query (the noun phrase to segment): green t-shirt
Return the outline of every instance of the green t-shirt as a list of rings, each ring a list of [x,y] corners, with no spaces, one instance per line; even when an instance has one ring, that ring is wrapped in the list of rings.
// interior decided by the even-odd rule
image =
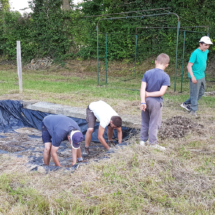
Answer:
[[[209,50],[204,51],[206,52],[201,51],[198,47],[191,55],[189,62],[192,63],[193,63],[192,69],[193,71],[193,73],[196,79],[198,80],[204,77],[205,77],[205,72],[207,64],[207,56],[209,52]],[[191,78],[190,74],[188,73],[189,78]]]

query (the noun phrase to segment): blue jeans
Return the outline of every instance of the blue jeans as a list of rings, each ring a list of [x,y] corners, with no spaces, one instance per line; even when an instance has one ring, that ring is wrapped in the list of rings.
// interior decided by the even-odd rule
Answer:
[[[191,110],[195,112],[196,110],[197,112],[198,106],[198,101],[204,94],[206,86],[205,77],[196,81],[198,82],[195,84],[192,83],[192,79],[190,78],[189,77],[190,87],[190,98],[183,103],[187,104],[191,104],[190,105]]]

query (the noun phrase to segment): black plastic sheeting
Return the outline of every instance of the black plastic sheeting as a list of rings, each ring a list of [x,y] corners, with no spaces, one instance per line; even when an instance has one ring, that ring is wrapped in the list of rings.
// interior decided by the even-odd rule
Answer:
[[[31,110],[23,108],[22,101],[2,100],[0,103],[0,134],[1,132],[0,138],[4,139],[7,143],[8,139],[7,135],[3,133],[10,133],[11,137],[17,133],[16,130],[22,128],[27,127],[36,129],[41,130],[41,126],[43,118],[50,114],[42,112]],[[28,156],[28,161],[27,166],[30,166],[30,170],[37,170],[39,166],[43,166],[46,172],[59,170],[59,167],[52,166],[55,164],[50,162],[50,166],[44,166],[43,163],[42,151],[44,150],[43,147],[41,136],[42,135],[38,136],[38,134],[31,134],[27,135],[31,138],[35,138],[37,143],[36,145],[30,141],[23,140],[24,142],[18,146],[14,146],[21,148],[19,151],[12,153],[18,157],[22,157],[22,153],[23,154],[30,152],[31,155]],[[122,127],[123,137],[123,142],[117,146],[122,147],[127,145],[130,143],[125,142],[128,138],[136,134],[136,131],[137,130],[125,127]],[[87,128],[87,124],[86,120],[77,118],[71,118],[75,120],[81,129],[82,133],[85,135]],[[91,142],[98,142],[98,131],[99,123],[96,124],[92,138]],[[68,148],[65,142],[62,142],[58,151],[60,153],[65,153]],[[114,150],[106,152],[104,156],[99,158],[99,160],[108,158],[109,153],[114,153]],[[67,163],[72,160],[71,156],[70,156],[60,161],[63,163]],[[103,148],[103,146],[99,143],[94,146],[90,146],[92,147]],[[71,168],[66,168],[72,173],[78,166]],[[0,154],[4,154],[9,152],[4,150],[0,150]],[[114,137],[112,138],[117,138],[117,133],[118,132],[114,131]],[[104,137],[107,141],[107,132],[105,132]],[[98,159],[94,159],[94,161],[98,161]],[[39,146],[40,151],[37,151],[38,149]],[[30,142],[30,145],[27,144]],[[114,142],[117,143],[117,141]]]
[[[1,101],[0,102],[0,133],[6,133],[14,132],[14,130],[23,127],[29,127],[41,130],[41,123],[44,117],[50,114],[38,111],[31,110],[23,108],[22,101],[4,100]],[[87,123],[85,119],[75,118],[70,117],[75,121],[76,121],[80,128],[84,136],[87,130]],[[135,133],[135,129],[128,128],[126,127],[122,127],[123,137],[123,141],[124,141],[130,137],[128,136],[134,133]],[[98,137],[98,133],[99,123],[97,122],[95,126],[91,141],[95,142],[99,142]],[[117,132],[118,131],[114,130],[114,137],[112,138],[117,138]],[[107,132],[105,132],[104,137],[107,141]]]

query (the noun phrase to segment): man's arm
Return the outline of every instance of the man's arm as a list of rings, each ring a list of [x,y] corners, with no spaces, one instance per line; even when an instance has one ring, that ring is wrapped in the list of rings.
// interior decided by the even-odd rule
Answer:
[[[56,147],[52,145],[51,151],[51,155],[54,162],[56,166],[61,166],[57,155],[57,150],[58,152],[59,147]]]
[[[99,127],[98,134],[98,138],[99,140],[105,148],[109,150],[110,148],[103,137],[105,129],[100,125]]]
[[[162,86],[160,90],[161,91],[150,92],[146,92],[148,98],[149,97],[159,97],[164,95],[168,87],[169,86]]]
[[[145,99],[146,97],[146,90],[145,92],[147,84],[146,82],[142,82],[141,85],[140,95],[141,99],[141,104],[140,109],[143,111],[145,111],[146,107],[146,104],[142,104],[142,103],[146,103]]]
[[[118,129],[117,127],[118,139],[118,143],[121,143],[122,141],[122,130],[120,126]]]
[[[192,80],[192,83],[196,84],[197,82],[197,81],[193,73],[192,69],[193,63],[191,63],[189,62],[187,66],[187,68]]]

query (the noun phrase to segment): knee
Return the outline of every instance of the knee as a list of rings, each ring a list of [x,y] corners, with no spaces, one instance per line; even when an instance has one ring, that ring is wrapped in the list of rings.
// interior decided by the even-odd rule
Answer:
[[[50,153],[51,149],[51,145],[45,145],[45,149],[43,150],[47,153]]]
[[[94,130],[94,128],[88,128],[87,133],[92,134]]]

